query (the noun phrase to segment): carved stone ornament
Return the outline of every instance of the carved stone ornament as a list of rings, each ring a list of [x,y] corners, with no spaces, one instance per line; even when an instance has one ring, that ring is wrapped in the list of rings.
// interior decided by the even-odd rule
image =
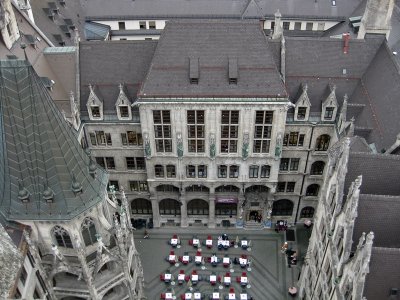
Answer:
[[[277,136],[276,140],[275,155],[275,159],[279,159],[282,151],[282,133],[279,133]]]
[[[212,133],[210,135],[210,158],[213,159],[215,158],[216,154],[216,142],[215,135],[216,134]]]
[[[182,158],[183,156],[183,142],[182,135],[181,133],[177,133],[177,152],[178,158]]]
[[[243,160],[246,160],[248,158],[249,154],[249,133],[245,132],[247,133],[244,133],[243,140],[242,152],[242,156]]]
[[[151,149],[149,137],[148,133],[144,133],[144,139],[145,147],[144,147],[146,158],[149,159],[151,158]]]

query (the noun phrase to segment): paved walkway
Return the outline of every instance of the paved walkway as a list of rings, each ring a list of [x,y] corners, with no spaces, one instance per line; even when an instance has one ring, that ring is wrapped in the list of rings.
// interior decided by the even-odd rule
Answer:
[[[202,245],[203,256],[208,257],[215,252],[219,258],[227,254],[231,257],[238,257],[242,254],[246,254],[252,262],[250,271],[246,270],[251,287],[247,288],[247,293],[257,300],[282,300],[290,298],[287,293],[288,287],[296,285],[300,270],[300,266],[288,268],[285,255],[281,254],[280,250],[285,238],[284,232],[277,234],[273,230],[249,231],[227,228],[213,229],[190,227],[185,229],[172,227],[149,230],[150,239],[143,239],[143,230],[135,232],[136,246],[140,254],[144,270],[146,299],[153,300],[161,299],[159,295],[171,287],[178,299],[189,288],[186,283],[182,285],[167,285],[161,281],[159,276],[169,269],[175,278],[181,269],[188,275],[194,270],[207,279],[211,272],[215,272],[221,276],[231,269],[225,268],[220,264],[216,267],[212,267],[210,263],[205,262],[205,270],[191,262],[187,265],[171,266],[165,259],[173,248],[167,243],[173,234],[177,234],[181,240],[182,246],[178,249],[174,249],[176,255],[180,256],[186,251],[193,257],[197,250],[187,242],[196,234],[202,242],[208,235],[212,235],[214,246],[211,250]],[[246,251],[239,248],[231,248],[227,250],[218,250],[215,244],[218,236],[227,233],[231,241],[245,237],[251,241],[251,251]],[[299,249],[300,254],[299,258],[304,255],[309,233],[299,228],[298,233],[300,244],[291,243],[292,249]],[[238,294],[242,289],[235,279],[244,270],[238,265],[232,265],[232,286]],[[219,286],[214,287],[207,281],[202,281],[194,287],[207,295]],[[223,287],[220,291],[224,295],[228,293],[229,288]]]

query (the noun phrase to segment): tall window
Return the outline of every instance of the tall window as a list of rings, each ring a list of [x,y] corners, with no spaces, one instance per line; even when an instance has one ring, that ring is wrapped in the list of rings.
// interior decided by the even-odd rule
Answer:
[[[84,242],[86,246],[92,245],[93,244],[97,242],[97,239],[96,234],[97,234],[96,230],[95,225],[92,219],[88,217],[86,217],[83,221],[81,227],[81,231]]]
[[[319,191],[320,187],[318,184],[312,184],[308,186],[306,192],[306,196],[318,196]]]
[[[322,175],[324,170],[325,164],[325,162],[321,161],[316,161],[311,165],[311,169],[310,174],[313,175]]]
[[[131,212],[134,214],[152,214],[152,206],[150,201],[146,199],[133,199],[131,203]]]
[[[145,159],[142,157],[126,157],[126,161],[127,169],[130,170],[145,170]]]
[[[222,111],[221,114],[221,153],[237,153],[238,134],[239,116],[239,111]]]
[[[289,134],[285,134],[284,140],[283,143],[284,146],[303,146],[304,142],[305,135],[303,134],[299,134],[299,132],[290,132]]]
[[[299,120],[304,120],[306,117],[307,111],[307,107],[298,107],[297,118]]]
[[[106,133],[103,131],[96,131],[93,133],[89,133],[91,144],[93,146],[111,146],[112,144],[111,134],[110,133]]]
[[[262,178],[266,178],[270,177],[270,171],[271,167],[268,165],[265,165],[261,166],[261,172],[260,177]]]
[[[216,203],[215,206],[215,215],[219,215],[234,216],[237,214],[237,204],[235,203]]]
[[[235,165],[231,165],[229,168],[229,177],[232,178],[238,178],[239,174],[239,166]]]
[[[188,165],[186,168],[187,173],[186,176],[188,178],[195,178],[196,176],[196,167],[193,165]]]
[[[137,145],[143,145],[143,141],[141,133],[138,133],[134,131],[128,131],[125,133],[121,133],[121,137],[122,145],[136,146]]]
[[[249,178],[258,178],[259,166],[253,165],[249,167]]]
[[[164,110],[154,110],[153,113],[154,128],[156,148],[157,152],[172,152],[172,141],[171,126],[170,111]]]
[[[155,171],[155,177],[164,177],[164,166],[162,165],[155,165],[154,169]]]
[[[299,158],[281,158],[280,169],[280,171],[297,171],[299,166]]]
[[[253,153],[268,153],[270,148],[271,137],[273,117],[273,111],[256,111],[255,124],[254,138]]]
[[[121,118],[128,118],[129,116],[129,107],[125,105],[121,105],[120,107],[119,105],[120,114]]]
[[[167,178],[175,178],[176,176],[176,170],[175,165],[167,165],[166,168]]]
[[[273,204],[272,215],[277,216],[288,216],[292,215],[293,209],[293,202],[287,199],[284,199],[276,201]]]
[[[187,112],[188,136],[188,151],[190,152],[205,153],[205,143],[204,120],[204,111],[196,111],[192,110]]]
[[[221,178],[226,178],[227,176],[227,166],[225,165],[219,165],[218,168],[218,177]]]
[[[324,151],[328,150],[329,145],[330,141],[330,136],[325,134],[320,136],[317,139],[315,149],[317,151]]]
[[[101,117],[100,108],[99,106],[91,106],[92,117],[95,118],[99,118]]]
[[[205,165],[198,165],[198,178],[207,178],[207,166]]]
[[[280,192],[284,193],[285,192],[290,193],[294,192],[295,188],[296,182],[278,182],[277,187],[277,192]]]
[[[97,164],[99,164],[102,168],[110,170],[114,170],[115,168],[115,162],[113,157],[95,157]]]
[[[57,245],[61,247],[72,248],[73,248],[72,242],[70,237],[67,231],[63,228],[59,226],[55,226],[52,230],[52,233]]]

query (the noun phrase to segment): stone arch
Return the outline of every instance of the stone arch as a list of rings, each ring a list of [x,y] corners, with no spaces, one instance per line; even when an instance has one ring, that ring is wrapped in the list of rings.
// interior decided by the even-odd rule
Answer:
[[[102,272],[100,271],[105,271],[106,269],[111,270],[117,265],[117,261],[116,258],[113,258],[108,256],[108,257],[105,258],[99,266],[96,271],[98,272],[96,273]],[[106,268],[103,267],[107,266],[106,267]]]
[[[185,190],[187,192],[207,192],[209,193],[210,191],[209,187],[208,187],[204,185],[198,184],[194,184],[186,187]]]
[[[315,151],[327,151],[329,147],[331,137],[327,134],[322,134],[317,138],[315,146]]]
[[[187,202],[187,214],[190,215],[208,215],[209,213],[209,203],[206,201],[202,199],[193,199]]]
[[[51,278],[51,280],[53,288],[62,287],[66,285],[69,286],[67,285],[73,286],[79,288],[86,288],[86,283],[84,280],[83,276],[80,275],[82,274],[76,274],[76,272],[73,272],[69,270],[67,271],[63,271],[55,273]]]
[[[139,198],[131,200],[130,205],[132,215],[133,214],[152,214],[152,205],[150,200],[143,198]]]
[[[174,199],[168,198],[164,199],[162,199],[159,203],[159,209],[160,215],[180,215],[181,213],[181,203],[178,201]]]
[[[310,174],[311,175],[322,175],[324,171],[325,166],[325,162],[323,161],[316,161],[311,165]]]
[[[155,187],[157,188],[155,188],[157,192],[179,192],[179,188],[174,185],[170,184],[162,184],[157,186]]]
[[[69,267],[65,265],[60,265],[56,267],[58,268],[53,269],[49,276],[49,280],[51,281],[55,275],[57,275],[59,273],[67,272],[72,274],[78,277],[80,276],[80,272],[79,274],[78,270],[72,269]],[[82,280],[84,280],[83,277]]]
[[[306,196],[318,196],[319,191],[320,189],[320,185],[318,184],[312,184],[308,186],[306,190]]]
[[[272,213],[273,216],[291,216],[293,212],[294,203],[290,200],[286,199],[282,199],[273,202]]]

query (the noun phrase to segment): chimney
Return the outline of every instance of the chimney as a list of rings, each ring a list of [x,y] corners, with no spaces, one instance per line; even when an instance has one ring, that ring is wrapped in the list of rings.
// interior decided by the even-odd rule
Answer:
[[[349,45],[350,35],[349,33],[343,33],[342,37],[343,41],[343,54],[348,54],[349,49]]]

